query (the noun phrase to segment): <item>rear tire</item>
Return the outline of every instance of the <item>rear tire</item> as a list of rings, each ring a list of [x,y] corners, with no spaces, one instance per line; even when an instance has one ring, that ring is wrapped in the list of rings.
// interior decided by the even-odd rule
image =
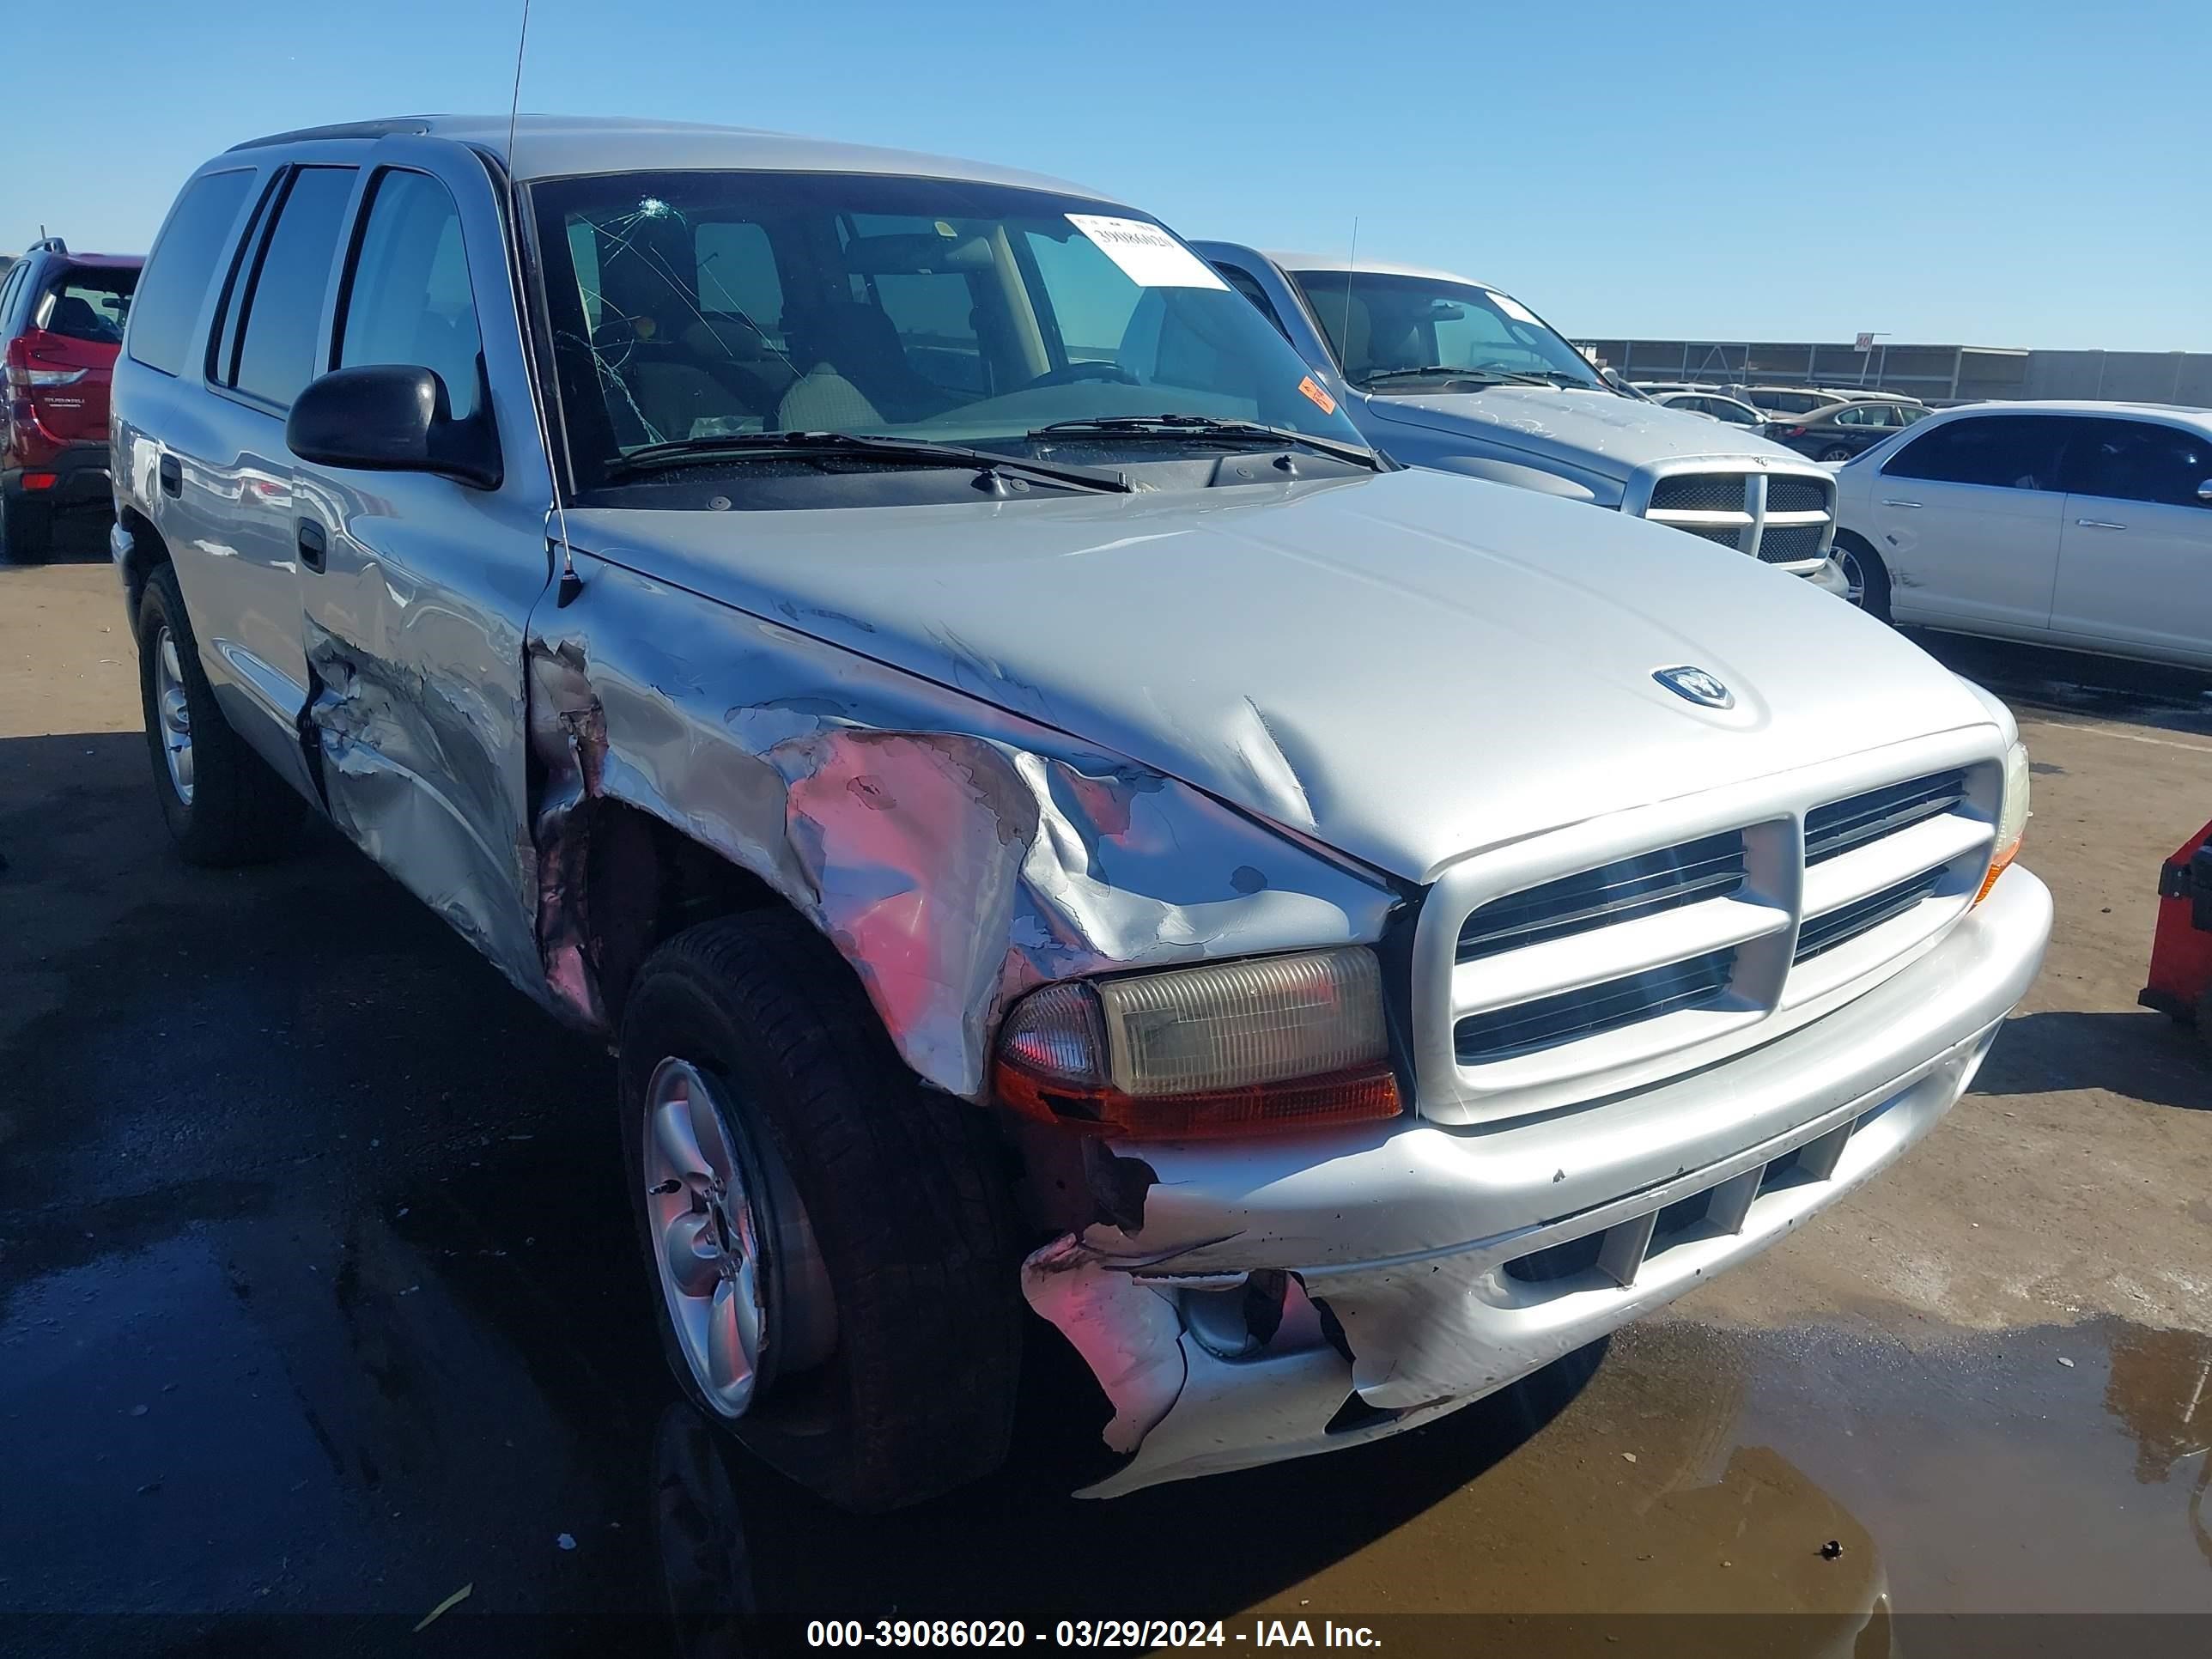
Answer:
[[[1823,462],[1845,462],[1851,459],[1854,452],[1844,446],[1832,445],[1819,453],[1815,459]]]
[[[0,493],[0,564],[26,565],[44,562],[49,554],[52,532],[52,513],[46,506]]]
[[[641,1242],[655,1281],[656,1321],[672,1371],[692,1402],[786,1475],[850,1510],[879,1512],[921,1501],[989,1473],[1003,1461],[1012,1427],[1023,1328],[1017,1232],[1001,1145],[981,1109],[926,1088],[896,1053],[845,963],[800,916],[769,909],[702,924],[668,940],[646,962],[629,994],[622,1025],[619,1074],[624,1151]],[[737,1176],[672,1172],[665,1136],[700,1120],[700,1100],[714,1109],[696,1149],[712,1164],[719,1134]],[[732,1338],[698,1302],[722,1293],[717,1277],[744,1286],[744,1334]],[[737,1384],[711,1352],[715,1337],[745,1347]],[[661,1126],[680,1101],[673,1132]]]
[[[230,727],[201,668],[196,642],[173,567],[164,562],[152,570],[139,605],[137,633],[143,711],[155,787],[168,830],[186,861],[201,866],[228,866],[265,861],[284,852],[295,838],[306,804]]]
[[[1850,601],[1881,622],[1891,622],[1891,584],[1888,572],[1878,553],[1863,538],[1847,532],[1837,536],[1832,553],[1843,568]]]
[[[2198,1042],[2204,1050],[2208,1060],[2212,1060],[2212,984],[2208,984],[2197,1002],[2194,1024]]]

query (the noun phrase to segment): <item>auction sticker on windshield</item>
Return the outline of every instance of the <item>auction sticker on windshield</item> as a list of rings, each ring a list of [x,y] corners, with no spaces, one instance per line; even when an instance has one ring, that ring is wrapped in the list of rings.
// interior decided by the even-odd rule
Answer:
[[[1067,221],[1103,250],[1125,274],[1141,286],[1226,289],[1227,285],[1210,267],[1157,226],[1131,219],[1105,216],[1067,214]]]

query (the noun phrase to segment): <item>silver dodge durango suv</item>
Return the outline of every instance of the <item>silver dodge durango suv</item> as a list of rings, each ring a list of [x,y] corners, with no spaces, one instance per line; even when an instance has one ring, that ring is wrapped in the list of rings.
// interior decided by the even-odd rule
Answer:
[[[1739,553],[1553,496],[1383,461],[1301,357],[1187,245],[1139,210],[1067,183],[969,163],[714,128],[439,116],[291,132],[239,146],[188,180],[151,254],[114,380],[115,556],[138,647],[154,787],[184,857],[239,864],[279,852],[306,811],[323,815],[543,1006],[615,1048],[628,1187],[665,1349],[682,1387],[769,1461],[850,1506],[907,1504],[987,1472],[1006,1455],[1026,1321],[1047,1320],[1089,1364],[1106,1494],[1389,1435],[1502,1387],[1770,1243],[1927,1134],[1965,1088],[2040,962],[2051,902],[2014,856],[2027,812],[2027,761],[2006,709],[1872,620]]]

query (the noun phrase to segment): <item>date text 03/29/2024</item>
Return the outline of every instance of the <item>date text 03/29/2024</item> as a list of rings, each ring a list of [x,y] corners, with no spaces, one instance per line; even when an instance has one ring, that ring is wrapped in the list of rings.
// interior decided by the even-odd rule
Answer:
[[[1066,1650],[1114,1650],[1143,1651],[1161,1648],[1307,1648],[1373,1649],[1382,1643],[1370,1626],[1303,1619],[1254,1620],[1249,1629],[1231,1629],[1224,1620],[1060,1620],[1050,1628],[1031,1629],[1018,1620],[812,1620],[806,1626],[806,1644],[812,1648],[934,1648],[1009,1649],[1036,1644]]]

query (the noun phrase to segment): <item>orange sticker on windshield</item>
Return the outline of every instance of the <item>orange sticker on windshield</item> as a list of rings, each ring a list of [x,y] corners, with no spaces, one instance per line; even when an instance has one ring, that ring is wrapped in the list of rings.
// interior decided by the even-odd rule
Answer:
[[[1302,379],[1297,389],[1316,404],[1326,414],[1334,414],[1337,406],[1335,399],[1310,375]]]

